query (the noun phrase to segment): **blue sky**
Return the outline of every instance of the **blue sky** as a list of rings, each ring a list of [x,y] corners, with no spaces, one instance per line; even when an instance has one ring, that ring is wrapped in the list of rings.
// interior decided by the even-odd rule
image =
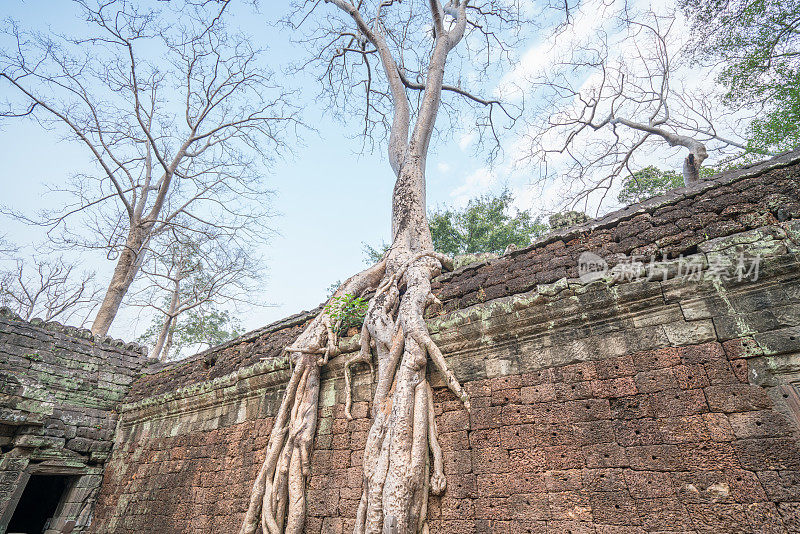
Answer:
[[[257,298],[270,306],[242,308],[236,312],[244,327],[251,330],[296,312],[316,306],[326,297],[327,286],[364,268],[362,242],[378,245],[389,238],[389,213],[393,180],[382,145],[374,153],[360,154],[362,143],[347,134],[361,128],[357,118],[350,124],[342,124],[325,113],[323,103],[318,102],[319,85],[311,72],[301,77],[283,78],[278,74],[275,80],[299,89],[297,105],[304,110],[303,120],[314,126],[317,132],[305,132],[292,154],[278,160],[265,177],[276,194],[273,207],[278,216],[271,221],[276,234],[269,245],[259,251],[265,258],[268,273]],[[494,166],[487,166],[485,154],[475,153],[474,137],[469,129],[451,134],[445,131],[434,142],[428,161],[428,208],[446,205],[463,205],[470,198],[509,186],[516,198],[516,208],[547,211],[556,199],[556,186],[543,191],[530,185],[535,169],[518,164],[524,148],[519,136],[508,139],[506,156]],[[58,196],[45,194],[49,187],[54,187],[73,174],[90,168],[90,154],[80,143],[60,141],[62,131],[46,131],[32,121],[0,121],[0,203],[27,213],[61,202]],[[271,67],[279,72],[289,61],[300,58],[300,49],[290,41],[291,31],[266,24],[269,17],[237,3],[230,21],[269,49],[267,57]],[[21,27],[43,31],[70,31],[80,23],[70,2],[35,0],[5,0],[2,16],[15,18]],[[500,80],[480,80],[483,90],[491,92],[510,80],[524,85],[524,79],[547,67],[557,51],[569,46],[568,41],[549,41],[539,29],[525,28],[525,44],[516,51],[518,60],[512,72]],[[22,254],[31,254],[43,238],[40,230],[23,226],[0,215],[0,233],[23,247]],[[110,333],[128,340],[135,339],[150,323],[130,310],[121,312]],[[98,271],[101,284],[106,284],[114,265],[101,254],[81,253],[75,257],[85,269]],[[597,10],[589,6],[576,13],[576,28],[587,33],[598,29]],[[678,169],[683,156],[666,148],[657,155],[667,165]],[[0,84],[0,99],[10,90],[7,84]],[[647,154],[641,163],[649,163],[657,154]],[[649,0],[635,0],[645,6]]]
[[[306,132],[292,154],[281,159],[269,170],[268,183],[275,190],[274,209],[279,214],[272,223],[277,235],[263,251],[268,269],[261,298],[271,306],[244,309],[239,317],[248,330],[304,309],[312,308],[324,299],[329,285],[364,268],[362,242],[377,245],[389,238],[389,213],[393,178],[381,148],[372,153],[361,154],[361,141],[349,137],[347,127],[329,117],[316,99],[319,88],[315,80],[309,76],[300,83],[299,105],[305,109],[303,119],[316,127],[317,132]],[[16,120],[0,123],[0,179],[1,203],[27,213],[58,202],[58,195],[46,194],[47,188],[88,167],[89,152],[80,144],[60,140],[61,131],[48,132],[33,122]],[[501,188],[500,184],[469,178],[483,166],[482,156],[470,154],[468,138],[437,139],[428,163],[428,202],[430,207],[464,201],[475,194]],[[27,0],[3,2],[3,15],[13,17],[22,27],[48,31],[67,31],[77,19],[69,2]],[[286,30],[279,31],[263,22],[267,17],[245,9],[235,14],[234,22],[269,47],[268,57],[281,58],[272,65],[277,70],[297,52]],[[41,230],[23,226],[4,217],[0,221],[0,232],[30,253],[32,245],[41,239]],[[121,315],[112,327],[112,334],[130,340],[148,326],[129,312]],[[99,271],[101,280],[107,280],[113,265],[100,254],[94,255],[81,252],[79,261],[84,268]],[[0,85],[0,92],[10,91],[8,85]]]

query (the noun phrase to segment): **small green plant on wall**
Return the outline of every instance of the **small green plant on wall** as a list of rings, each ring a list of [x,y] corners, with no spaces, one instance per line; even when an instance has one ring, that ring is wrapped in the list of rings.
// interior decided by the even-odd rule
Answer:
[[[338,328],[337,334],[344,335],[349,328],[361,326],[368,307],[368,301],[352,294],[345,294],[338,297],[333,297],[325,307],[325,310],[334,323]]]

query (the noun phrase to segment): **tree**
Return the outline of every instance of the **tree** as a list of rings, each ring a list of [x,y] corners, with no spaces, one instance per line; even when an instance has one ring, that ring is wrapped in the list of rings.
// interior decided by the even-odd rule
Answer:
[[[377,248],[372,246],[365,242],[362,242],[362,248],[364,255],[364,260],[365,264],[370,265],[380,262],[391,246],[383,241],[382,244]],[[341,281],[337,281],[336,286],[332,285],[328,288],[329,292],[331,295],[340,284],[341,286]]]
[[[388,161],[395,178],[391,216],[391,247],[378,263],[346,280],[331,297],[360,296],[373,289],[361,331],[361,351],[344,363],[347,392],[346,414],[350,416],[350,370],[355,363],[371,363],[375,350],[377,378],[372,404],[373,419],[364,452],[364,481],[354,532],[392,532],[402,534],[427,531],[426,511],[429,490],[441,495],[446,485],[433,408],[432,391],[425,374],[429,357],[451,390],[469,407],[469,400],[428,331],[423,316],[426,306],[437,301],[431,290],[430,279],[451,264],[449,258],[435,251],[426,215],[425,170],[431,140],[444,93],[469,102],[488,111],[481,123],[490,139],[499,131],[497,120],[504,108],[499,101],[474,96],[459,84],[444,83],[449,59],[478,71],[496,68],[509,58],[504,35],[520,28],[522,4],[498,1],[472,6],[465,0],[454,0],[443,6],[438,0],[426,2],[358,2],[331,0],[325,6],[315,1],[301,2],[294,21],[314,21],[306,42],[320,46],[313,59],[323,65],[321,78],[333,99],[344,94],[353,103],[356,90],[363,93],[363,131],[380,140],[376,132],[388,132]],[[260,527],[264,533],[303,532],[306,506],[305,488],[317,418],[320,369],[339,349],[331,317],[324,311],[307,325],[298,338],[286,350],[292,362],[292,373],[273,424],[265,459],[254,483],[250,501],[240,533],[253,533]],[[454,52],[463,40],[467,45]]]
[[[618,199],[621,203],[628,204],[641,202],[648,199],[665,193],[671,190],[682,186],[684,182],[682,176],[675,172],[669,170],[665,171],[653,166],[648,166],[624,178],[622,182],[622,187],[618,195]]]
[[[228,2],[187,2],[150,9],[124,0],[97,1],[74,0],[88,24],[86,35],[56,36],[23,31],[11,22],[4,29],[13,46],[0,51],[0,77],[14,93],[1,115],[6,118],[29,118],[86,148],[97,173],[79,176],[55,190],[71,195],[73,202],[61,209],[42,212],[36,217],[14,214],[25,221],[43,225],[61,244],[102,250],[116,265],[92,327],[93,334],[106,335],[154,240],[186,219],[213,226],[235,243],[258,243],[265,234],[269,202],[253,153],[267,159],[283,146],[283,133],[294,117],[285,92],[271,90],[270,73],[259,64],[263,52],[253,48],[247,36],[227,31],[224,20]],[[81,214],[85,232],[75,231],[71,220]]]
[[[622,186],[618,195],[618,201],[627,204],[641,202],[655,196],[661,195],[684,185],[683,177],[674,171],[668,170],[663,170],[653,166],[649,166],[623,178]],[[723,161],[717,165],[704,167],[700,169],[700,180],[707,180],[720,173],[731,170],[740,168],[753,163],[753,154],[737,157],[733,160]]]
[[[749,106],[757,108],[760,112],[749,128],[749,145],[752,150],[781,150],[793,148],[800,143],[800,0],[682,0],[682,4],[693,23],[695,57],[705,63],[720,68],[717,80],[725,87],[724,102],[733,107]]]
[[[218,328],[224,315],[216,311],[216,306],[236,301],[247,300],[249,293],[253,290],[252,283],[260,278],[260,271],[250,252],[225,242],[225,236],[215,233],[214,227],[208,227],[201,231],[197,230],[187,234],[173,229],[162,237],[171,238],[162,251],[153,249],[141,271],[148,285],[133,294],[131,305],[152,308],[161,319],[161,327],[157,335],[153,336],[152,358],[166,357],[176,331],[185,336],[191,329],[196,337],[201,335],[204,328]],[[177,325],[183,314],[191,314],[190,320],[181,322],[179,329]],[[220,336],[211,335],[211,339],[221,339]],[[186,222],[183,228],[188,228],[191,222]]]
[[[220,310],[212,305],[207,308],[203,307],[193,308],[170,323],[169,329],[162,349],[158,357],[162,360],[167,361],[180,358],[186,349],[192,348],[193,352],[219,345],[237,337],[243,333],[241,326],[230,314],[228,310]],[[153,320],[149,328],[139,339],[139,343],[149,344],[156,343],[163,330],[164,322],[159,316],[153,316]]]
[[[534,219],[528,211],[517,211],[512,215],[512,195],[506,187],[499,195],[486,195],[470,200],[465,208],[459,210],[453,209],[442,209],[434,211],[429,217],[431,233],[435,250],[448,255],[483,253],[501,253],[510,245],[521,247],[528,246],[534,238],[544,234],[548,228],[538,218]]]
[[[452,256],[464,254],[501,253],[510,245],[521,247],[528,246],[533,239],[546,233],[548,227],[537,218],[534,219],[529,211],[512,211],[513,199],[509,190],[505,187],[499,195],[486,195],[469,200],[467,206],[461,209],[451,208],[440,208],[428,214],[429,226],[435,251]],[[378,248],[364,243],[365,261],[369,264],[379,262],[391,245],[384,243]]]
[[[530,133],[531,159],[543,169],[543,178],[552,178],[553,173],[563,176],[573,203],[586,200],[591,193],[598,192],[604,197],[612,188],[617,177],[636,173],[636,160],[668,147],[679,147],[687,151],[682,170],[684,183],[688,185],[701,180],[701,168],[711,151],[727,156],[743,153],[747,149],[746,140],[736,138],[735,127],[748,119],[714,105],[712,88],[704,87],[700,92],[688,89],[679,74],[686,61],[682,40],[676,31],[681,22],[672,14],[638,13],[622,11],[616,31],[604,27],[583,41],[574,42],[543,76],[532,81],[546,104],[539,121]],[[601,17],[596,13],[585,13],[586,17]]]
[[[243,334],[244,332],[239,322],[231,316],[229,310],[220,310],[213,307],[207,310],[200,308],[194,309],[187,313],[183,321],[179,321],[176,327],[178,340],[176,348],[179,352],[181,348],[189,346],[207,349],[235,338]]]
[[[60,258],[45,260],[32,258],[33,267],[21,260],[16,261],[14,267],[0,273],[0,306],[6,306],[26,320],[37,317],[46,321],[57,320],[64,322],[75,322],[82,326],[98,304],[98,291],[94,286],[94,273],[78,273],[74,265]]]

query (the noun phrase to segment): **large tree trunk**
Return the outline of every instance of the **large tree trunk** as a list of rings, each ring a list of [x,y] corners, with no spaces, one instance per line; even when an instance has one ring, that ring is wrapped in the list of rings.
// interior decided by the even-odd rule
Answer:
[[[166,315],[165,319],[163,323],[155,344],[151,352],[150,357],[154,359],[161,359],[161,355],[174,318],[170,315]]]
[[[356,362],[372,363],[371,347],[377,354],[377,383],[372,405],[373,423],[369,432],[363,459],[364,480],[355,533],[389,533],[408,534],[427,531],[426,510],[429,489],[439,495],[446,487],[433,410],[431,389],[426,377],[428,357],[433,361],[451,389],[469,406],[467,397],[445,363],[443,356],[430,338],[423,316],[426,306],[435,300],[431,292],[430,281],[448,260],[434,251],[425,212],[425,179],[423,158],[412,158],[400,167],[394,190],[392,216],[393,245],[379,264],[351,278],[334,295],[357,294],[378,286],[367,311],[361,333],[361,351],[344,363],[348,397],[346,412],[349,418],[350,368]],[[312,321],[294,344],[287,349],[295,366],[273,428],[265,460],[255,482],[248,511],[240,533],[253,534],[260,523],[263,533],[302,532],[305,520],[305,488],[316,421],[320,366],[338,352],[335,327],[324,312]]]
[[[683,171],[684,185],[687,186],[700,182],[700,171],[702,163],[706,156],[702,152],[700,156],[692,152],[684,159]]]
[[[392,200],[392,246],[378,264],[344,282],[333,297],[345,294],[362,295],[367,289],[374,289],[361,329],[361,351],[345,361],[344,370],[347,393],[345,412],[350,417],[350,366],[363,361],[372,367],[373,351],[377,356],[377,380],[372,406],[373,423],[368,434],[363,457],[363,484],[354,533],[411,534],[428,531],[426,516],[429,489],[438,494],[445,490],[441,450],[438,444],[431,390],[426,377],[428,357],[432,360],[450,388],[469,409],[469,400],[428,333],[423,314],[427,305],[438,301],[431,291],[430,281],[450,260],[434,251],[426,214],[425,166],[428,148],[441,99],[444,68],[448,52],[462,39],[466,23],[466,2],[458,2],[456,20],[447,31],[442,24],[441,4],[430,2],[435,31],[435,45],[431,55],[425,91],[417,115],[417,121],[409,140],[409,104],[396,64],[380,30],[373,32],[352,3],[330,0],[354,19],[360,31],[377,47],[389,84],[395,109],[388,147],[389,162],[396,177]],[[304,384],[310,367],[317,368],[338,352],[335,326],[325,311],[312,321],[288,350],[295,366],[272,431],[266,458],[253,488],[249,507],[240,534],[254,534],[260,518],[263,533],[301,532],[305,521],[305,486],[318,397],[318,377]]]
[[[142,228],[134,227],[129,232],[126,243],[119,257],[106,293],[91,328],[92,333],[97,336],[107,335],[109,329],[119,310],[121,304],[140,268],[145,250],[144,244],[148,237],[148,232]]]
[[[378,351],[378,376],[372,411],[374,418],[364,453],[364,485],[355,528],[355,533],[417,533],[427,529],[426,512],[429,486],[438,494],[444,491],[445,483],[433,416],[431,389],[426,377],[428,356],[434,360],[452,388],[463,400],[467,399],[457,382],[445,366],[441,354],[430,339],[423,316],[425,308],[433,299],[430,287],[430,279],[440,272],[441,264],[434,251],[425,212],[425,181],[423,161],[413,159],[402,166],[394,191],[393,202],[393,245],[387,259],[386,278],[404,279],[406,288],[399,305],[395,322],[382,311],[396,298],[397,290],[392,288],[383,295],[377,295],[364,322],[369,334],[376,339]],[[430,463],[429,448],[433,454],[433,467]]]
[[[174,329],[169,329],[166,341],[162,350],[163,358],[164,359],[168,358],[173,344],[174,334]]]

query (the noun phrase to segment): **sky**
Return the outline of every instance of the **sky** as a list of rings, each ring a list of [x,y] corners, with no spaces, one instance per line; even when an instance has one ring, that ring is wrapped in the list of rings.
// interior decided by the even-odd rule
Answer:
[[[303,119],[317,128],[315,132],[305,131],[291,154],[281,158],[268,170],[267,183],[276,193],[272,204],[276,215],[271,224],[276,234],[261,251],[268,271],[257,298],[267,305],[257,307],[245,306],[235,312],[245,329],[254,329],[301,310],[314,308],[326,298],[328,286],[365,268],[362,243],[377,245],[389,239],[389,216],[393,179],[382,145],[372,153],[361,153],[361,142],[345,134],[359,124],[344,125],[332,119],[317,98],[318,84],[311,75],[291,81],[300,89],[297,103],[304,111]],[[427,170],[429,208],[440,206],[462,206],[472,197],[510,187],[516,199],[517,208],[543,212],[554,200],[554,190],[543,191],[531,187],[530,169],[515,164],[521,145],[509,140],[510,154],[493,166],[487,166],[485,154],[475,152],[475,136],[469,130],[435,139]],[[88,152],[78,143],[62,141],[60,131],[46,131],[33,121],[0,121],[0,203],[26,213],[59,202],[58,196],[45,193],[71,175],[87,168]],[[12,17],[23,27],[47,31],[67,31],[77,20],[70,2],[35,0],[6,0],[0,8],[3,18]],[[290,40],[290,32],[267,25],[267,16],[242,7],[231,20],[269,48],[268,56],[274,69],[281,70],[284,61],[298,58],[297,48]],[[511,79],[522,85],[526,74],[546,64],[555,44],[543,38],[541,33],[532,28],[523,30],[526,45],[518,51],[518,66],[503,79],[492,80],[487,84],[498,94]],[[23,247],[22,254],[34,253],[43,236],[39,229],[27,227],[0,215],[0,234]],[[135,339],[149,324],[135,311],[123,312],[113,326],[110,334],[128,340]],[[98,279],[105,284],[114,265],[101,254],[82,253],[77,257],[83,269],[98,270]],[[11,88],[6,84],[0,84],[0,97]],[[592,18],[590,12],[583,17],[588,24]]]

